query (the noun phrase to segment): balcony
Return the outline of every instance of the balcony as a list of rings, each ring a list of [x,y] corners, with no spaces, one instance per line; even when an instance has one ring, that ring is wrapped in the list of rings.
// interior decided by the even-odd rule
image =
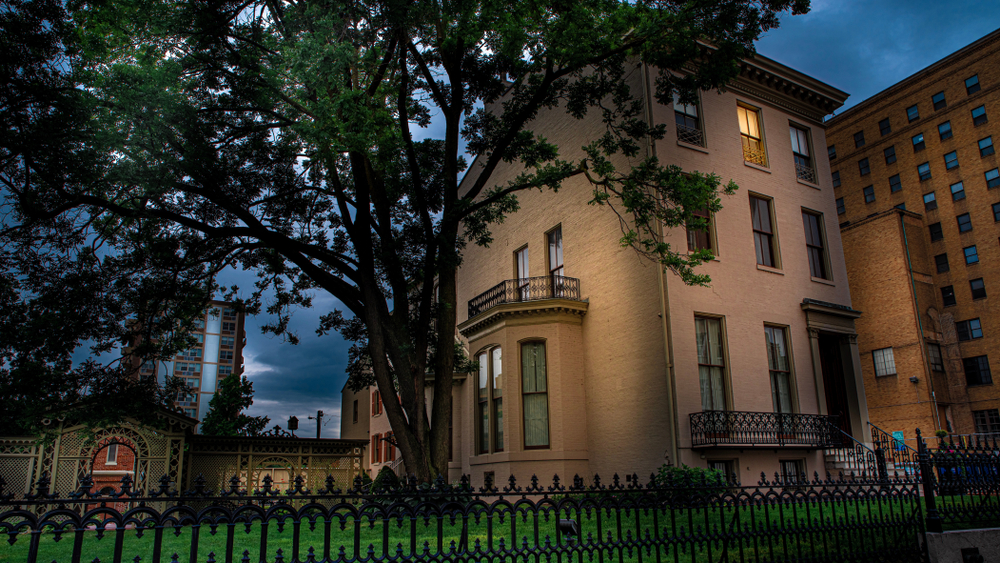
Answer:
[[[580,279],[554,275],[548,276],[506,280],[475,297],[468,302],[468,315],[470,319],[492,308],[502,304],[535,301],[550,299],[563,299],[577,301],[581,301]]]
[[[692,145],[704,147],[705,145],[703,132],[699,129],[686,126],[678,123],[677,126],[677,135],[678,141]]]
[[[812,166],[796,162],[795,166],[797,178],[802,181],[814,184],[818,184],[818,183],[815,171]]]
[[[773,448],[778,447],[817,448],[841,447],[840,437],[834,435],[838,417],[824,415],[789,413],[725,411],[705,411],[690,414],[692,447],[729,446],[742,448],[753,447]]]

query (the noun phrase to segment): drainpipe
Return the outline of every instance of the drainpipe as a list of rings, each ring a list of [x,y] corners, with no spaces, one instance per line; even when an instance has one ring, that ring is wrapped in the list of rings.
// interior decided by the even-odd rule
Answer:
[[[915,308],[916,317],[918,322],[920,348],[925,372],[928,382],[932,412],[936,425],[936,429],[942,429],[940,421],[937,405],[934,387],[933,376],[927,368],[927,360],[926,345],[923,330],[920,307],[915,285],[910,254],[903,216],[903,213],[897,211],[896,213],[899,218],[900,227],[902,231],[907,260],[908,271]]]
[[[657,264],[660,305],[661,328],[663,332],[665,360],[667,371],[667,398],[670,424],[668,430],[670,444],[669,448],[670,464],[680,466],[679,455],[678,435],[679,421],[677,413],[674,366],[672,361],[673,351],[669,320],[670,316],[670,311],[666,273],[662,265]],[[641,63],[641,72],[647,123],[651,128],[653,124],[651,85],[648,65]],[[655,146],[653,138],[647,137],[646,156],[651,157],[655,155]],[[658,221],[657,225],[661,241],[664,234],[662,222]]]

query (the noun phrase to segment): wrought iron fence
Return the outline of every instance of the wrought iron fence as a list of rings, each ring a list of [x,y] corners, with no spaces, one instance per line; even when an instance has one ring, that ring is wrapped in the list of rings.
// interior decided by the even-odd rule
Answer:
[[[993,439],[970,440],[939,437],[935,449],[928,446],[917,429],[917,459],[927,505],[927,526],[929,531],[940,532],[946,526],[966,525],[973,524],[980,527],[1000,527],[1000,441]]]
[[[0,547],[0,559],[24,561],[203,562],[329,562],[446,561],[450,562],[629,561],[915,561],[921,559],[922,512],[917,482],[900,480],[778,478],[749,486],[706,479],[666,484],[653,475],[644,484],[634,473],[622,481],[617,475],[606,484],[597,475],[587,484],[580,476],[565,484],[556,476],[548,487],[533,477],[527,485],[519,485],[513,477],[502,487],[489,482],[475,489],[466,477],[454,486],[440,480],[429,486],[418,486],[413,479],[398,489],[373,491],[359,480],[341,491],[331,476],[320,490],[307,490],[301,477],[290,490],[278,494],[267,479],[260,490],[241,490],[239,478],[231,479],[229,489],[214,491],[198,478],[193,489],[179,494],[165,478],[158,490],[145,497],[132,492],[124,481],[122,491],[108,496],[82,489],[64,497],[50,492],[46,482],[20,500],[8,495],[0,499],[0,529],[10,540]]]
[[[504,281],[477,296],[468,302],[469,319],[499,304],[557,298],[575,300],[580,300],[580,279],[556,275],[514,279]]]
[[[676,126],[677,128],[677,139],[684,143],[704,147],[705,145],[704,138],[704,134],[702,130],[698,128],[689,127],[678,123]]]
[[[832,425],[836,424],[836,417],[811,414],[731,411],[705,411],[690,414],[692,446],[738,445],[747,447],[764,446],[797,446],[819,448],[840,446],[840,440],[834,435]]]
[[[876,454],[885,466],[888,473],[894,472],[914,475],[918,474],[917,450],[907,445],[904,441],[893,436],[879,427],[869,422],[869,427],[871,431],[873,448]]]

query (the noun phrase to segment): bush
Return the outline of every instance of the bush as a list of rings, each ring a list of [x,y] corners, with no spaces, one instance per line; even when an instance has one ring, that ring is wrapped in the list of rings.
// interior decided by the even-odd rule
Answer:
[[[679,467],[662,465],[655,476],[655,483],[667,500],[674,502],[689,502],[693,500],[707,498],[723,494],[727,489],[727,479],[723,472],[716,469],[699,468],[683,465]]]

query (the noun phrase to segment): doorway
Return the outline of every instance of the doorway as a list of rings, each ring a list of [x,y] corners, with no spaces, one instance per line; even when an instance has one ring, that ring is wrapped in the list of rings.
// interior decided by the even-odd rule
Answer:
[[[823,333],[819,333],[819,343],[820,359],[827,403],[827,413],[838,416],[838,427],[849,436],[854,436],[851,423],[851,411],[848,399],[841,346],[842,336]]]

